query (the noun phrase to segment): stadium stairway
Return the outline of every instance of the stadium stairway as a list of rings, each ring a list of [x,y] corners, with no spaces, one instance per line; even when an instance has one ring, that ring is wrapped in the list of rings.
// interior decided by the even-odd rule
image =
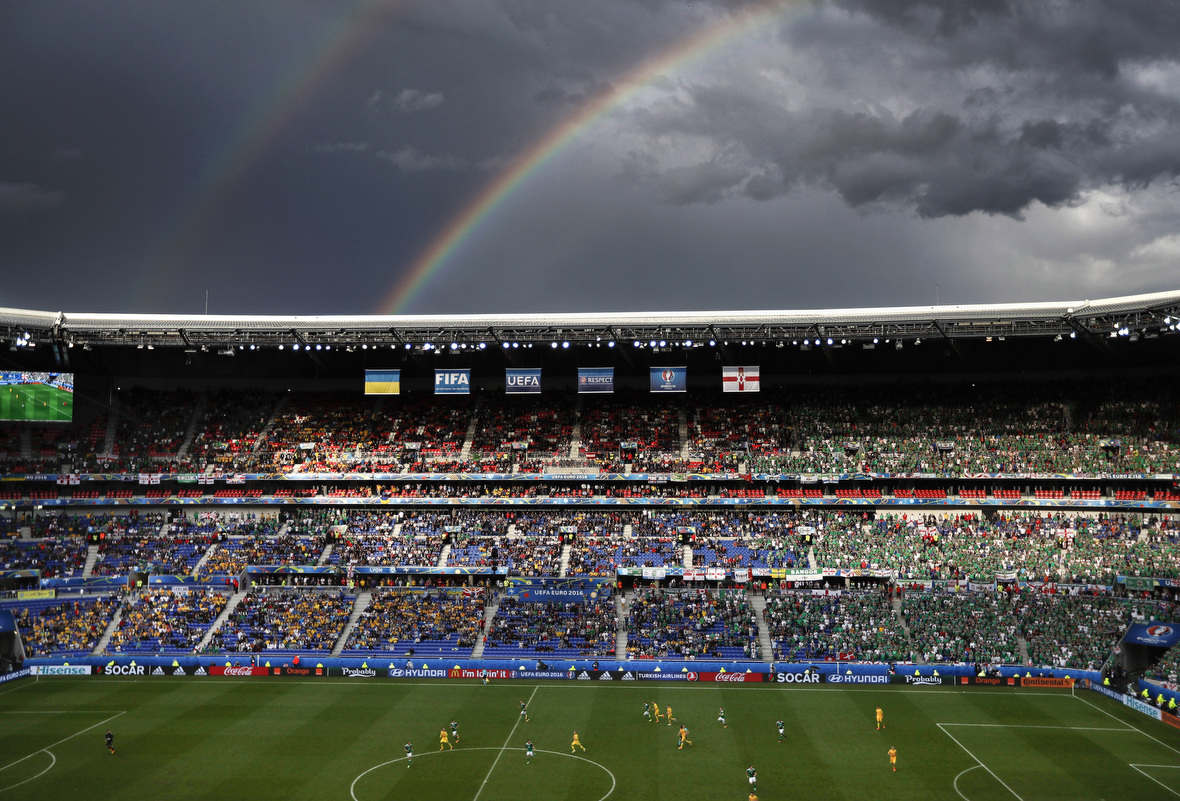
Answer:
[[[683,556],[683,565],[685,569],[692,569],[693,565],[693,551],[691,546],[686,544],[684,547]]]
[[[915,647],[911,632],[907,622],[902,612],[903,604],[900,598],[894,597],[891,601],[891,605],[898,620],[901,624],[905,635],[908,649],[912,659],[917,663],[923,664],[925,660],[919,660],[917,657],[921,656]]]
[[[102,454],[110,455],[113,449],[116,437],[121,406],[120,396],[115,394],[112,400],[110,413],[103,443]]]
[[[680,459],[687,459],[690,453],[689,443],[687,414],[682,407],[678,412],[678,432],[681,444],[679,453]]]
[[[1021,659],[1023,664],[1027,665],[1031,663],[1028,648],[1028,644],[1027,640],[1018,634],[1017,637],[1017,642]]]
[[[198,427],[203,417],[207,402],[208,394],[207,390],[203,390],[200,394],[194,406],[193,414],[184,433],[182,441],[177,453],[177,459],[182,460],[187,456],[187,452],[195,436]]]
[[[436,565],[439,568],[446,567],[452,547],[450,543],[444,545],[440,553],[439,559]]]
[[[92,576],[92,572],[98,558],[99,552],[98,545],[89,545],[87,551],[87,555],[82,575],[84,579]]]
[[[206,550],[205,554],[201,558],[194,566],[191,573],[193,575],[199,575],[205,564],[217,547],[217,543],[212,543]]]
[[[31,427],[25,427],[20,430],[20,457],[25,460],[32,460],[32,431]]]
[[[287,404],[289,396],[286,392],[279,397],[264,426],[255,440],[252,449],[252,453],[257,453],[262,444],[267,440],[276,420]]]
[[[324,566],[328,561],[334,548],[334,543],[328,541],[315,566]]]
[[[759,640],[762,662],[774,662],[773,644],[770,636],[769,627],[765,618],[766,599],[761,595],[749,595],[750,606],[754,609],[759,630]]]
[[[340,656],[357,621],[361,615],[370,604],[372,599],[372,591],[361,591],[357,596],[348,620],[330,655],[334,657]]]
[[[102,655],[105,651],[113,634],[118,628],[121,621],[123,608],[127,601],[125,600],[124,605],[120,605],[116,610],[110,621],[92,652],[91,655]]]
[[[485,607],[485,618],[480,637],[472,651],[470,659],[481,659],[485,648],[487,634],[490,630],[494,617],[498,609],[500,597],[496,593]]]
[[[246,596],[248,592],[240,591],[232,594],[221,613],[215,619],[198,644],[194,649],[194,652],[200,652],[204,650],[210,641],[213,635],[222,625],[227,620],[234,610]]]
[[[568,455],[568,459],[576,459],[580,456],[582,441],[582,420],[583,400],[580,394],[575,397],[575,422],[571,434],[571,440]]]
[[[629,608],[634,597],[634,590],[628,590],[624,593],[616,596],[617,623],[616,638],[616,660],[626,660],[628,637],[626,625],[626,620]]]
[[[477,395],[474,408],[472,412],[471,420],[466,433],[460,455],[460,460],[465,462],[469,460],[474,438],[477,428],[479,412],[482,405],[482,395]]]
[[[569,563],[572,549],[572,545],[568,543],[563,545],[560,563],[559,577],[567,577],[568,573]]]

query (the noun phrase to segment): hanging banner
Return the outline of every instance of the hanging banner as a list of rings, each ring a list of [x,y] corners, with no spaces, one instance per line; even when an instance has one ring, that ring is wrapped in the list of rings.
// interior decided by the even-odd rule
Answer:
[[[1124,637],[1124,642],[1167,649],[1180,642],[1180,625],[1153,621],[1145,623],[1137,623],[1131,625]]]
[[[650,367],[650,392],[655,393],[681,393],[686,392],[686,367]]]
[[[541,394],[541,368],[520,369],[514,368],[506,368],[506,394]]]
[[[754,366],[723,366],[722,373],[723,392],[728,393],[760,392],[759,366]]]
[[[579,394],[600,393],[613,393],[614,389],[613,379],[614,367],[606,368],[578,368],[578,390]]]
[[[439,395],[451,394],[456,395],[470,395],[470,369],[435,369],[434,394]]]
[[[365,370],[365,394],[400,394],[400,370]]]

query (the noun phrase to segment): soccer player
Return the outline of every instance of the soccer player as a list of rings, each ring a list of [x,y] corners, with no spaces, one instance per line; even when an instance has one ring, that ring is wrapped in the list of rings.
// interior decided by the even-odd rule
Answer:
[[[748,801],[759,801],[757,795],[753,792],[751,792],[748,797]]]
[[[678,750],[682,749],[686,742],[690,747],[693,743],[688,738],[689,732],[685,726],[681,725],[679,728],[679,741]]]
[[[888,752],[889,757],[891,766],[893,771],[896,772],[896,766],[897,752],[896,748],[891,746]]]
[[[644,715],[651,723],[651,706],[648,702],[644,702]]]
[[[453,750],[453,745],[449,741],[448,735],[445,729],[440,730],[440,751],[444,750],[444,746],[446,746]]]
[[[725,716],[725,712],[723,708],[719,708],[719,714],[718,721],[722,723],[724,728],[727,728],[727,725]]]
[[[531,740],[526,740],[525,746],[526,752],[526,764],[531,764],[531,760],[534,755],[534,748],[533,744]]]
[[[757,780],[755,767],[751,764],[747,770],[748,783],[750,784],[752,793],[756,793],[757,789],[756,784]]]
[[[785,725],[783,720],[779,718],[776,723],[779,735],[779,742],[781,743],[783,739],[784,735]]]
[[[481,671],[482,682],[485,687],[490,684],[486,669]]]
[[[413,749],[412,742],[408,741],[404,746],[407,762],[407,769],[412,765],[413,753]]]
[[[527,714],[527,704],[523,699],[520,703],[520,716],[526,723],[530,721],[530,719]]]
[[[657,724],[661,717],[660,708],[658,703],[653,703],[655,721]]]
[[[457,732],[458,726],[457,721],[452,720],[450,724],[451,732],[454,742],[457,743],[459,739],[458,730]]]
[[[672,716],[672,711],[670,705],[666,707],[666,716],[668,721],[667,725],[671,725],[672,721],[676,719]]]
[[[106,746],[111,754],[115,754],[115,749],[113,744],[114,736],[111,730],[109,728],[105,734],[105,738]]]
[[[877,729],[881,731],[884,727],[883,720],[883,711],[879,705],[876,709],[876,715]]]
[[[581,748],[584,753],[586,749],[584,747],[580,742],[578,733],[575,730],[573,733],[573,740],[571,744],[571,753],[574,753],[575,748]]]

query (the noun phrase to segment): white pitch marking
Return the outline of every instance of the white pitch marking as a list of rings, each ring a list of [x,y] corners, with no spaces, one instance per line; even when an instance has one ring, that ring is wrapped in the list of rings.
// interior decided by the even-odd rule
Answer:
[[[938,727],[972,758],[991,775],[1014,796],[1020,801],[1024,801],[1022,797],[1018,794],[971,752],[964,746],[948,731],[944,728],[942,724],[936,724]]]
[[[503,753],[506,749],[520,722],[526,716],[523,714],[518,716],[516,721],[505,742],[484,779],[473,801],[477,801]],[[528,704],[530,704],[539,686],[535,687],[526,704],[526,710]]]
[[[50,745],[31,753],[0,768],[0,772],[16,765],[43,751],[48,752],[49,749],[113,720],[126,713],[124,711],[116,714],[64,738]]]
[[[979,727],[1014,728],[1069,730],[1095,731],[1128,732],[1132,730],[1124,728],[1102,727],[1085,727],[1020,724],[980,723],[940,723],[935,725],[944,726]]]
[[[545,753],[574,759],[586,762],[600,768],[609,775],[612,781],[612,786],[608,792],[597,801],[604,801],[612,795],[618,784],[615,775],[602,764],[579,755],[569,754],[542,749],[535,749],[536,753]],[[355,793],[355,785],[366,775],[387,765],[394,764],[401,761],[405,761],[408,757],[402,757],[377,764],[361,773],[355,778],[350,786],[350,795],[353,801],[359,801]],[[479,747],[461,748],[458,752],[452,751],[435,751],[425,752],[415,758],[445,754],[461,753],[466,751],[485,750],[503,750],[490,747]]]
[[[1079,696],[1074,696],[1079,700],[1097,710],[1121,723],[1127,727],[1142,734],[1150,739],[1176,753],[1180,755],[1180,751],[1165,743],[1144,731],[1120,719],[1107,711]]]
[[[1165,789],[1174,795],[1180,797],[1180,793],[1164,784],[1147,773],[1141,768],[1171,768],[1173,769],[1180,768],[1180,766],[1172,765],[1167,766],[1163,765],[1146,765],[1129,763],[1131,767],[1147,778],[1158,784]]]
[[[56,764],[56,757],[47,749],[43,749],[44,753],[47,753],[51,758],[51,762],[49,766],[39,773],[27,779],[4,788],[0,789],[0,793],[3,793],[39,778],[53,768]]]
[[[966,769],[958,774],[955,778],[953,784],[955,790],[964,801],[971,801],[958,789],[958,782],[960,777],[973,770],[979,769],[982,765],[977,765]]]

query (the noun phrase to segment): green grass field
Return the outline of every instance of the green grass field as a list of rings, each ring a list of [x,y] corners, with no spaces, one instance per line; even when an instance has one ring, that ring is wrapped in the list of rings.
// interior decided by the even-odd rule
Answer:
[[[64,390],[43,384],[28,384],[26,385],[0,387],[0,420],[23,421],[71,421],[73,412],[73,394]]]
[[[585,801],[653,799],[747,801],[746,767],[757,766],[759,801],[786,799],[962,799],[966,801],[1163,799],[1180,797],[1180,732],[1093,693],[976,688],[957,690],[930,687],[832,688],[645,683],[613,684],[429,681],[152,678],[45,678],[23,680],[0,689],[0,799],[231,798],[333,801],[396,799],[419,801]],[[675,717],[690,728],[693,746],[677,750],[674,727],[644,721],[644,700],[672,706]],[[440,753],[438,732],[455,718],[461,735],[455,750]],[[116,754],[107,753],[102,736],[109,726],[116,735]],[[569,754],[571,735],[576,728],[587,751]],[[877,732],[873,712],[878,704],[884,709],[886,730]],[[526,765],[523,743],[532,740],[538,755]],[[898,771],[891,773],[886,752],[898,748]],[[414,743],[415,759],[407,768],[402,744]],[[779,744],[774,721],[786,721],[787,739]],[[528,700],[530,723],[519,719],[519,701]],[[715,720],[723,704],[729,728]]]

